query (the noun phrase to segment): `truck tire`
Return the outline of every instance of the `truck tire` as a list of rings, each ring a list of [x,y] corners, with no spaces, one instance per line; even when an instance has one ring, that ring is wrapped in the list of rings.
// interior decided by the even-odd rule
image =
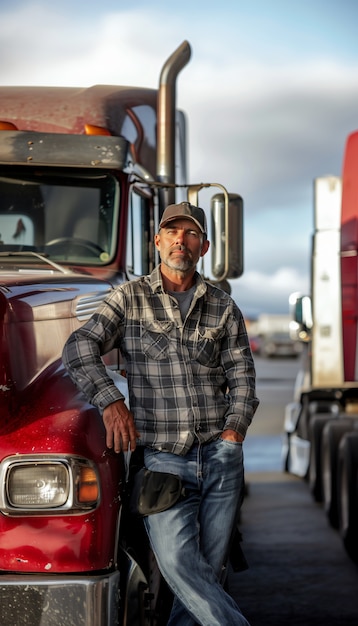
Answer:
[[[339,503],[338,507],[339,511],[339,530],[346,550],[351,559],[358,564],[358,434],[356,431],[345,434],[340,443],[338,457],[338,485]]]
[[[352,418],[346,417],[342,417],[338,419],[326,424],[323,430],[321,443],[322,445],[321,453],[322,463],[322,480],[324,508],[330,524],[335,528],[339,527],[338,510],[337,474],[338,472],[338,452],[339,444],[343,436],[348,432],[352,430],[353,425]]]
[[[323,481],[322,472],[321,449],[322,433],[327,422],[331,422],[334,417],[331,413],[321,413],[312,415],[308,425],[308,435],[310,443],[310,458],[308,476],[308,480],[311,492],[315,501],[318,502],[323,502]]]

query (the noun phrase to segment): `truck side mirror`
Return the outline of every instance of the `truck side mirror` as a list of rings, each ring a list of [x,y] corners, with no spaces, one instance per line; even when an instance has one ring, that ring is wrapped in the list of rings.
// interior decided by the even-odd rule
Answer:
[[[240,195],[234,194],[228,194],[228,202],[225,202],[225,197],[223,193],[218,193],[213,196],[211,200],[211,229],[212,263],[212,273],[216,280],[221,281],[225,279],[236,278],[240,277],[243,272],[243,201]]]
[[[312,304],[310,296],[303,296],[296,293],[292,293],[289,299],[290,308],[292,320],[290,323],[290,334],[292,338],[296,340],[309,341],[311,336],[311,331],[313,326],[312,311]]]

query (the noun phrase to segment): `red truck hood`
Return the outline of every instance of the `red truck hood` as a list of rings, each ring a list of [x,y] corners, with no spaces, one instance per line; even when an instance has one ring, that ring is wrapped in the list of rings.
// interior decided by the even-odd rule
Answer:
[[[76,275],[66,276],[59,274],[50,278],[35,274],[20,276],[18,272],[1,275],[0,283],[0,420],[9,414],[9,410],[13,411],[21,400],[21,395],[36,379],[48,367],[60,360],[64,344],[71,332],[92,314],[111,287],[108,283],[91,278]]]
[[[15,455],[25,459],[32,455],[44,455],[61,458],[65,456],[91,459],[97,468],[100,477],[101,497],[98,506],[93,510],[74,515],[65,513],[34,515],[9,515],[0,513],[0,570],[44,573],[94,571],[105,570],[113,566],[115,555],[115,540],[120,503],[121,465],[116,454],[106,450],[104,429],[101,417],[94,407],[86,403],[65,372],[61,360],[62,347],[70,333],[81,324],[98,305],[111,287],[108,283],[74,275],[51,275],[50,280],[36,274],[22,276],[16,273],[1,276],[0,285],[0,463]]]

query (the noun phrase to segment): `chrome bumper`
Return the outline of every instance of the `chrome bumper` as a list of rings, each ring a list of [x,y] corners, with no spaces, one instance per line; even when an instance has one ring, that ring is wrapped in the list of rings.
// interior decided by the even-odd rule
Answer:
[[[119,624],[119,571],[100,576],[60,575],[52,576],[0,574],[0,626],[115,626]]]

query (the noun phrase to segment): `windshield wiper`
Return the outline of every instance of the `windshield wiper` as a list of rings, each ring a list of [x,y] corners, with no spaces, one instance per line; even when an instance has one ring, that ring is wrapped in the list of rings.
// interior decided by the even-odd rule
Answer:
[[[51,266],[58,271],[64,274],[71,274],[72,272],[71,270],[64,267],[51,260],[47,257],[37,252],[31,251],[10,251],[6,252],[0,252],[0,257],[9,257],[14,256],[19,257],[26,257],[31,256],[35,257],[39,259],[46,264]]]

